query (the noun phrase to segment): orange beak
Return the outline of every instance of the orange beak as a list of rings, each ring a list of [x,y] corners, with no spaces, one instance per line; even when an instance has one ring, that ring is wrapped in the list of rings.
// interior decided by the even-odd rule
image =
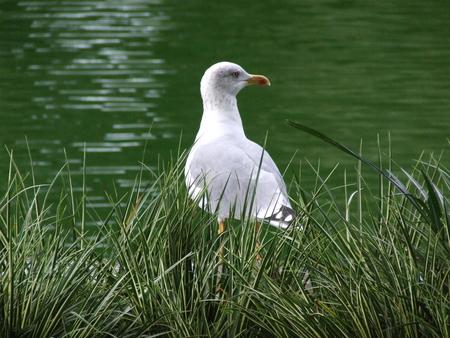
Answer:
[[[269,86],[270,86],[270,80],[266,77],[262,75],[250,75],[250,78],[245,81],[250,85]]]

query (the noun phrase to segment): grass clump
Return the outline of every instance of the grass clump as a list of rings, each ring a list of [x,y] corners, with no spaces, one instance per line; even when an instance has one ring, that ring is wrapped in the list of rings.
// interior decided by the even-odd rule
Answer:
[[[294,204],[302,214],[303,231],[295,227],[282,232],[264,225],[258,234],[253,221],[229,222],[226,232],[219,238],[215,216],[203,213],[187,196],[183,176],[183,155],[167,164],[156,175],[144,168],[132,191],[121,197],[110,197],[111,208],[95,235],[87,236],[85,225],[86,219],[95,218],[85,206],[86,196],[74,194],[68,166],[64,166],[50,185],[38,185],[31,176],[23,175],[10,157],[10,171],[0,203],[0,337],[238,337],[449,337],[450,220],[448,206],[450,172],[439,159],[419,160],[411,170],[396,169],[402,176],[395,176],[390,155],[380,157],[376,165],[345,147],[339,149],[359,159],[355,178],[345,175],[343,184],[337,187],[331,183],[336,171],[323,175],[311,166],[307,172],[318,176],[312,191],[303,191],[300,179],[294,180],[290,189]],[[379,179],[377,184],[367,183],[362,173],[362,163],[372,168]],[[331,139],[300,125],[294,125],[338,147],[343,147]],[[151,187],[141,185],[142,175],[153,175]],[[255,245],[257,236],[262,246]]]

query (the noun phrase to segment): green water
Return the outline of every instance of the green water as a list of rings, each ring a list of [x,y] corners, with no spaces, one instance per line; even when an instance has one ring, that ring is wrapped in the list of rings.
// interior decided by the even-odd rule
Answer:
[[[159,154],[165,159],[176,149],[182,132],[182,144],[185,148],[193,141],[201,116],[199,82],[204,70],[213,63],[224,60],[237,62],[250,72],[268,75],[273,85],[269,88],[248,88],[239,95],[239,104],[247,135],[261,144],[269,130],[267,149],[283,170],[296,151],[295,161],[308,159],[315,164],[320,157],[324,170],[339,162],[346,166],[354,166],[353,160],[318,141],[287,126],[284,120],[291,119],[318,129],[356,149],[364,138],[364,153],[370,158],[376,158],[376,139],[378,132],[384,141],[391,132],[394,158],[407,167],[422,151],[439,152],[448,146],[450,122],[450,1],[316,1],[166,1],[162,0],[66,1],[5,1],[0,2],[0,142],[13,149],[18,164],[25,169],[28,164],[27,138],[36,173],[41,183],[50,180],[64,161],[66,151],[73,173],[79,176],[85,143],[87,154],[87,183],[91,206],[99,208],[106,206],[105,191],[110,191],[113,181],[119,188],[128,189],[139,169],[145,142],[149,146],[144,162],[154,168]],[[0,175],[5,178],[8,168],[7,154],[3,150],[0,154]],[[450,163],[447,152],[442,161]],[[308,180],[308,170],[302,174]]]

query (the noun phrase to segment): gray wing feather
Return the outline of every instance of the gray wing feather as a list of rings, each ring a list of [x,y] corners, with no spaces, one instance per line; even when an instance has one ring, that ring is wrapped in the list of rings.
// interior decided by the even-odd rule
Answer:
[[[246,152],[249,157],[255,162],[258,166],[261,161],[261,156],[263,156],[262,161],[261,169],[265,171],[271,172],[275,177],[280,188],[283,194],[287,196],[287,191],[285,183],[281,174],[278,168],[268,152],[255,142],[249,140],[246,144]]]
[[[201,192],[206,191],[206,196],[198,203],[204,208],[206,204],[212,213],[218,211],[220,217],[227,217],[232,216],[239,219],[244,212],[256,214],[258,218],[264,219],[279,211],[282,206],[290,207],[284,182],[278,169],[268,153],[264,151],[262,147],[250,141],[246,142],[244,146],[235,144],[231,139],[226,142],[216,142],[205,144],[195,145],[189,155],[186,167],[186,181],[191,197],[196,198]],[[229,209],[235,207],[234,213]]]

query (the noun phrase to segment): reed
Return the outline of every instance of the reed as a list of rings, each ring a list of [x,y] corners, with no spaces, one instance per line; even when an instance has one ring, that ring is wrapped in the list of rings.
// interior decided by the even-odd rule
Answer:
[[[50,184],[38,184],[31,171],[25,175],[15,164],[13,155],[9,152],[10,168],[0,204],[0,337],[238,337],[449,337],[450,279],[450,217],[448,207],[450,172],[440,158],[423,156],[408,170],[396,166],[387,150],[385,155],[380,146],[378,163],[369,161],[350,149],[313,129],[291,122],[294,127],[313,135],[355,158],[356,175],[344,175],[343,184],[335,185],[336,171],[323,174],[317,167],[308,164],[302,168],[302,175],[316,175],[316,184],[312,190],[305,192],[299,175],[292,183],[290,189],[296,209],[300,211],[304,231],[295,226],[283,232],[264,225],[257,234],[253,221],[232,221],[219,239],[215,217],[205,213],[187,197],[183,176],[184,152],[161,165],[156,174],[144,166],[133,187],[124,197],[109,196],[111,204],[110,213],[100,221],[86,205],[86,189],[74,193],[69,165],[63,166]],[[90,217],[102,224],[95,235],[89,235],[84,226]],[[150,176],[152,184],[144,187],[143,181]],[[375,175],[379,180],[365,179],[365,175]],[[257,235],[262,245],[256,245]],[[224,254],[220,259],[221,244]]]

